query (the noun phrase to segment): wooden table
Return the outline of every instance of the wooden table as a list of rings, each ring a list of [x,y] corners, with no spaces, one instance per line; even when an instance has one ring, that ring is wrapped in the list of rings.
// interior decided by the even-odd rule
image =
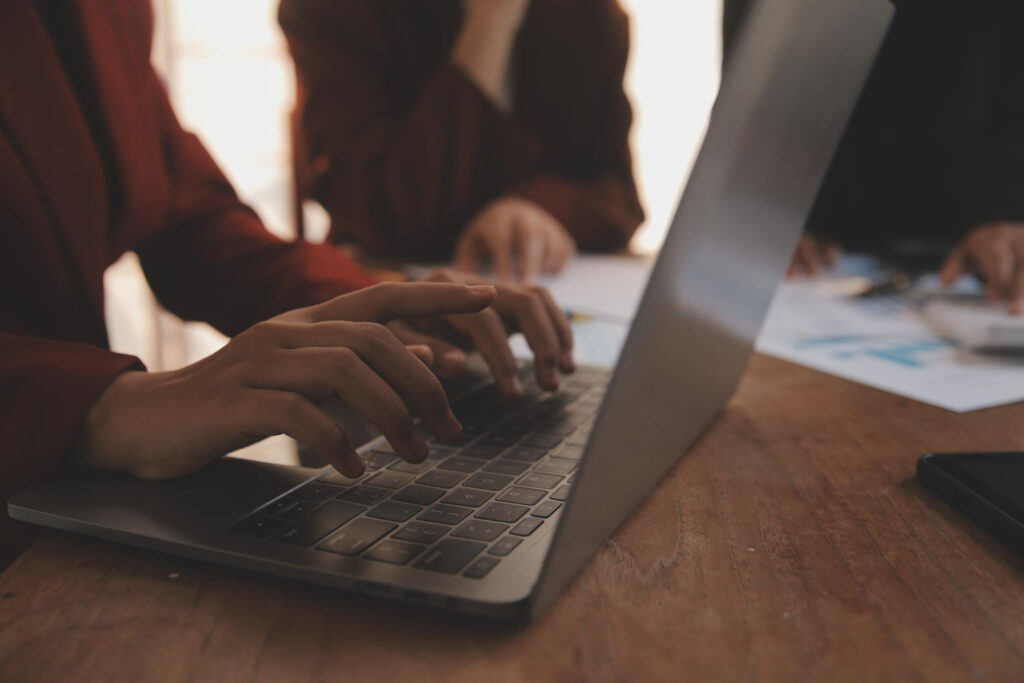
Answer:
[[[47,534],[0,578],[0,680],[343,680],[347,681],[788,680],[1023,680],[1024,669],[1024,563],[919,487],[912,476],[917,455],[930,450],[1024,449],[1024,405],[956,415],[775,360],[757,356],[736,398],[717,423],[615,535],[541,621],[527,627],[496,624],[297,584],[59,534]]]

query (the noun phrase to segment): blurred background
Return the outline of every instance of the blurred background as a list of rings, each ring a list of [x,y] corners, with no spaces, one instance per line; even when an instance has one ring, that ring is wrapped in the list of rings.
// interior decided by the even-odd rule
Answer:
[[[167,82],[173,104],[184,126],[200,136],[245,201],[253,206],[272,231],[286,238],[294,236],[288,119],[294,103],[295,74],[276,18],[277,0],[155,0],[156,28],[153,60]],[[673,2],[662,0],[619,0],[631,18],[631,50],[625,85],[633,107],[634,121],[631,137],[636,177],[647,218],[631,244],[631,250],[642,254],[656,251],[663,240],[678,194],[694,160],[718,84],[720,53],[720,0]],[[139,356],[152,371],[178,367],[216,351],[225,339],[206,324],[183,323],[157,306],[133,255],[127,255],[107,272],[107,316],[112,348]],[[327,214],[311,201],[303,207],[308,238],[321,240],[328,226]]]

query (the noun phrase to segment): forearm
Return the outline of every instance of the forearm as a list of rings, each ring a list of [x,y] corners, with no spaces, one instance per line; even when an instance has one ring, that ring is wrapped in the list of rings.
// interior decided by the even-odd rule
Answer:
[[[455,43],[451,58],[489,98],[507,109],[504,86],[507,80],[517,33],[529,4],[529,0],[469,0],[466,4],[465,20]]]

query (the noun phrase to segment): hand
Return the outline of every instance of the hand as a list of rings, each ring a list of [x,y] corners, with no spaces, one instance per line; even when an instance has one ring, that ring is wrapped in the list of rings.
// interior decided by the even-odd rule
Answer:
[[[835,245],[812,235],[806,234],[801,237],[787,272],[787,277],[793,277],[804,274],[811,276],[816,276],[824,269],[836,264],[839,254],[839,250]]]
[[[975,228],[947,259],[940,272],[940,278],[945,285],[950,285],[964,273],[973,273],[985,280],[988,299],[994,301],[1010,301],[1010,311],[1017,314],[1024,313],[1024,224],[1004,222],[985,225]]]
[[[365,467],[338,424],[315,404],[336,395],[380,429],[399,456],[414,463],[425,459],[429,447],[415,431],[412,416],[417,415],[431,432],[443,439],[455,438],[462,428],[450,409],[442,385],[426,365],[434,361],[429,347],[406,348],[383,323],[407,316],[422,318],[482,311],[496,299],[494,287],[436,283],[385,284],[345,295],[316,306],[292,311],[246,330],[213,355],[180,370],[159,373],[127,372],[114,379],[88,413],[84,426],[84,447],[78,461],[84,467],[132,472],[141,477],[158,479],[182,476],[196,470],[220,455],[282,432],[306,445],[347,476],[359,476]]]
[[[499,280],[530,282],[540,273],[550,274],[560,272],[576,252],[575,242],[561,223],[537,204],[521,198],[507,197],[493,202],[483,209],[472,219],[456,245],[455,252],[455,265],[459,270],[479,272],[483,260],[490,259]]]
[[[558,389],[559,373],[571,373],[576,369],[572,353],[572,332],[568,321],[545,288],[499,284],[495,288],[498,293],[492,306],[477,313],[449,315],[438,319],[417,322],[402,320],[389,325],[396,336],[405,343],[429,347],[435,361],[432,367],[442,377],[449,378],[460,372],[466,364],[466,354],[458,344],[475,346],[488,364],[498,385],[507,396],[520,396],[523,391],[515,361],[507,341],[508,332],[521,329],[535,356],[535,369],[539,385],[548,390]],[[487,281],[477,276],[440,269],[427,277],[430,281],[467,284],[483,284]]]

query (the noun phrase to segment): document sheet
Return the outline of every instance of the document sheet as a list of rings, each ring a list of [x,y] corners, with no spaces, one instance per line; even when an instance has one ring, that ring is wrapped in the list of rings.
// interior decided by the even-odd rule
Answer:
[[[1024,355],[983,353],[959,347],[935,331],[923,314],[928,301],[945,293],[934,276],[921,278],[908,293],[856,299],[852,294],[884,275],[884,267],[868,257],[846,256],[835,270],[820,278],[788,280],[779,287],[757,344],[758,351],[856,382],[956,412],[967,411],[1024,400]],[[979,290],[977,283],[965,277],[954,290],[963,296]]]

